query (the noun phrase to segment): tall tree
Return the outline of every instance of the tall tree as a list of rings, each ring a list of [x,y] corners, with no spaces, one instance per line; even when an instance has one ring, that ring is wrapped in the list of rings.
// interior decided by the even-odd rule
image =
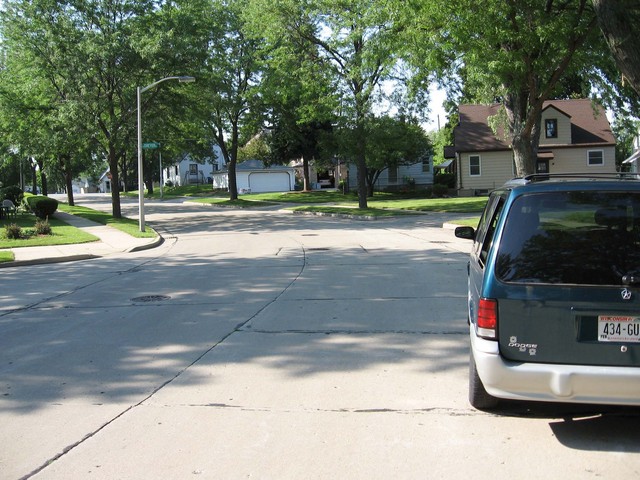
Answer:
[[[365,156],[367,168],[367,195],[372,198],[374,191],[374,187],[379,177],[385,170],[394,169],[400,166],[415,164],[431,153],[431,147],[429,139],[421,127],[417,124],[405,121],[405,119],[383,116],[381,117],[368,117],[365,121],[365,130],[366,138]],[[345,155],[351,156],[357,153],[354,149],[355,143],[353,139],[354,131],[346,129],[342,131],[340,135],[341,152]]]
[[[303,171],[303,191],[310,190],[310,164],[319,158],[321,139],[332,131],[332,125],[336,120],[336,111],[339,104],[335,86],[329,73],[319,58],[318,47],[304,40],[294,33],[281,27],[277,17],[268,19],[265,26],[265,13],[262,6],[252,2],[246,14],[248,26],[256,38],[263,39],[263,54],[266,62],[260,91],[264,106],[264,122],[269,133],[264,137],[270,146],[269,162],[280,164],[302,159]]]
[[[593,0],[593,5],[597,14],[598,22],[618,66],[624,76],[630,83],[638,95],[640,95],[640,0]]]
[[[198,110],[197,117],[202,118],[203,130],[220,147],[228,170],[229,192],[231,201],[238,198],[236,171],[238,156],[238,150],[244,139],[248,140],[256,130],[256,121],[262,108],[257,88],[261,80],[263,65],[261,56],[260,41],[247,33],[243,16],[243,12],[247,6],[247,0],[210,0],[206,18],[209,22],[207,36],[206,60],[202,63],[198,75],[199,87],[196,102]]]
[[[399,39],[397,22],[400,2],[386,0],[346,0],[339,2],[328,0],[311,0],[304,2],[293,0],[255,0],[260,4],[266,16],[276,22],[282,29],[295,35],[301,40],[315,46],[319,54],[318,61],[323,61],[331,69],[341,102],[340,114],[352,125],[355,136],[356,153],[355,158],[358,169],[358,195],[360,208],[367,208],[366,155],[366,143],[365,120],[372,110],[376,90],[392,71],[397,59],[395,53]]]
[[[472,0],[425,1],[415,3],[420,7],[416,16],[416,30],[430,29],[436,33],[434,47],[444,53],[440,56],[451,61],[450,72],[467,82],[467,92],[472,94],[474,100],[488,102],[498,101],[502,104],[510,144],[512,145],[517,174],[522,175],[534,172],[540,135],[541,112],[545,101],[554,97],[563,77],[576,71],[595,70],[594,60],[601,56],[603,44],[597,31],[595,15],[588,0],[549,0],[543,3],[533,0],[488,1],[479,3]],[[429,41],[434,41],[434,36],[428,36]]]
[[[72,160],[79,149],[82,158],[104,158],[108,164],[112,178],[112,210],[115,217],[121,217],[119,190],[121,172],[126,174],[127,168],[119,168],[121,160],[132,157],[135,150],[136,88],[164,77],[176,75],[176,68],[192,67],[193,49],[188,48],[190,22],[184,20],[184,15],[162,16],[159,7],[169,4],[174,9],[183,3],[190,7],[199,0],[184,0],[159,4],[154,0],[131,2],[127,0],[70,0],[58,2],[50,0],[5,0],[4,5],[3,36],[8,54],[27,58],[34,77],[42,83],[47,96],[40,99],[45,110],[56,112],[56,119],[50,114],[31,124],[31,129],[44,124],[56,132],[55,142],[48,142],[50,158],[65,162]],[[155,97],[168,94],[172,88],[161,88],[144,95],[143,110],[153,103]],[[194,20],[202,16],[201,3],[197,15],[193,8],[184,8]],[[170,25],[166,18],[179,18],[175,25]],[[42,151],[31,154],[41,160]],[[64,170],[73,175],[72,170],[67,165]]]

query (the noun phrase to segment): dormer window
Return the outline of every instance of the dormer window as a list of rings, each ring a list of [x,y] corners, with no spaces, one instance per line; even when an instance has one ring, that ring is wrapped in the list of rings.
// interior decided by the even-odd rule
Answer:
[[[558,136],[557,125],[557,119],[546,119],[545,122],[545,134],[546,138],[557,138]]]

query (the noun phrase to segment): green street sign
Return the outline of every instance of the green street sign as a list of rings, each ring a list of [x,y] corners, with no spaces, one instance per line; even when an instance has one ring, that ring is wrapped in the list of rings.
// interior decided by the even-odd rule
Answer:
[[[143,149],[156,149],[160,147],[160,143],[156,142],[144,142],[142,146]]]

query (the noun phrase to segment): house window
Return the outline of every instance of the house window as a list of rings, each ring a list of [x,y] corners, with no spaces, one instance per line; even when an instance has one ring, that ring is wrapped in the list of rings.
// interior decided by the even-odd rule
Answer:
[[[427,156],[425,156],[422,161],[422,172],[425,173],[429,173],[430,171],[430,161],[431,157]]]
[[[189,173],[192,175],[197,175],[198,171],[198,164],[189,164]]]
[[[603,166],[604,164],[604,152],[601,150],[591,150],[587,152],[588,158],[588,166]]]
[[[398,181],[398,167],[396,166],[390,166],[388,169],[388,177],[389,183],[397,183]]]
[[[481,174],[481,163],[480,156],[478,155],[471,155],[469,158],[469,175],[472,176],[480,176]]]
[[[557,138],[558,136],[557,125],[557,119],[546,119],[545,122],[545,134],[546,138]]]

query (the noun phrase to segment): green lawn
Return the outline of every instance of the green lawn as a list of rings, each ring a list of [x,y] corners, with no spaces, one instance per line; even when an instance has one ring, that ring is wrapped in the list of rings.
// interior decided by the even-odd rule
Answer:
[[[13,224],[20,226],[25,233],[35,230],[35,224],[37,219],[34,215],[26,213],[19,213],[16,219],[12,218],[0,220],[0,248],[12,248],[38,246],[58,245],[84,243],[98,241],[98,238],[83,231],[67,224],[55,218],[48,219],[52,229],[52,235],[30,235],[28,238],[15,240],[6,238],[6,225]]]
[[[417,192],[410,194],[386,193],[376,192],[373,198],[369,198],[367,202],[369,208],[376,209],[384,209],[462,213],[481,213],[487,201],[487,197],[430,198],[422,196]],[[264,201],[307,204],[329,203],[353,207],[358,205],[358,197],[354,194],[345,195],[336,191],[313,191],[311,192],[294,192],[254,194],[242,195],[241,199],[249,201],[255,200]]]
[[[387,208],[427,212],[470,213],[481,213],[487,201],[487,197],[439,198],[431,198],[391,199],[383,199],[379,200],[375,198],[368,202],[368,206],[375,208]]]
[[[211,197],[197,198],[190,201],[197,203],[209,204],[213,205],[243,208],[266,206],[277,204],[277,202],[269,202],[257,200],[249,200],[244,198],[240,198],[236,200],[230,200],[227,195],[224,197]]]
[[[110,226],[118,229],[132,236],[139,238],[152,238],[157,235],[152,229],[148,229],[144,232],[139,232],[139,224],[137,220],[125,218],[116,219],[110,214],[105,212],[94,210],[90,208],[79,206],[71,206],[61,202],[58,206],[58,210],[68,213],[90,220],[97,223]]]
[[[196,197],[211,196],[215,194],[210,184],[204,185],[193,185],[169,187],[165,186],[162,191],[162,197],[165,198],[188,197]],[[159,188],[155,187],[152,195],[145,191],[145,198],[152,199],[161,199],[161,193]],[[138,198],[138,190],[126,192],[121,192],[121,196],[133,197]],[[228,197],[228,193],[224,193],[224,196]]]
[[[339,203],[355,201],[357,204],[357,196],[354,194],[346,194],[333,190],[315,190],[307,192],[298,191],[292,192],[279,192],[252,194],[241,195],[241,198],[252,201],[261,201],[287,203],[312,204],[323,203]]]
[[[0,249],[0,263],[14,261],[15,257],[12,251],[1,251]]]

